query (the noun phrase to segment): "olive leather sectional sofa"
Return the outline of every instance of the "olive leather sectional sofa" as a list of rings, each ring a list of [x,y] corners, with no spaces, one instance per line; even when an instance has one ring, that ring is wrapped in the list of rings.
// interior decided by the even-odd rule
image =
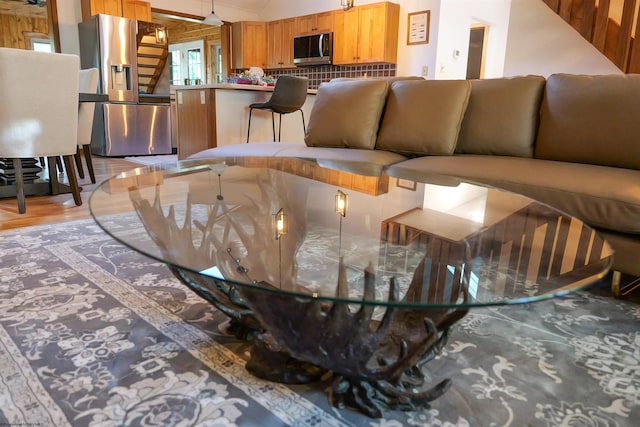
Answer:
[[[640,75],[601,75],[595,76],[556,74],[548,77],[532,76],[479,80],[426,80],[419,78],[383,80],[366,79],[333,81],[319,86],[304,142],[266,142],[218,147],[195,154],[191,158],[252,156],[283,156],[346,161],[368,161],[372,175],[384,169],[389,175],[404,179],[434,176],[451,176],[516,192],[550,205],[581,219],[599,231],[615,249],[613,270],[634,276],[640,276]]]

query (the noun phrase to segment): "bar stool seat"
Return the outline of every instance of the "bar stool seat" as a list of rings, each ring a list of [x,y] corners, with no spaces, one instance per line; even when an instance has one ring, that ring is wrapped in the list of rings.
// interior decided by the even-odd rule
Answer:
[[[308,78],[293,76],[281,76],[277,79],[272,96],[268,101],[260,103],[254,103],[249,105],[249,119],[247,135],[247,144],[249,141],[251,122],[251,116],[254,109],[271,111],[272,119],[273,139],[276,141],[274,113],[279,113],[279,118],[278,141],[280,141],[281,133],[281,125],[282,115],[300,111],[302,116],[303,129],[306,134],[306,126],[302,106],[306,100],[308,87]]]

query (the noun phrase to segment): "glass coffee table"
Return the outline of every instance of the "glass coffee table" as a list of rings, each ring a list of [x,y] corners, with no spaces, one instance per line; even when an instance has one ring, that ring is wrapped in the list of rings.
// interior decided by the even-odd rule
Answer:
[[[382,167],[365,163],[292,158],[235,157],[185,161],[141,168],[110,178],[93,191],[89,203],[93,218],[110,235],[128,247],[167,264],[176,278],[229,317],[224,330],[253,344],[246,368],[260,378],[287,383],[309,383],[333,374],[329,400],[335,407],[351,406],[372,417],[381,417],[385,409],[414,410],[445,393],[452,383],[448,379],[432,385],[428,380],[428,364],[445,345],[449,328],[474,307],[529,303],[557,297],[585,288],[605,275],[611,267],[613,252],[608,243],[578,219],[520,195],[460,181],[454,177],[432,176],[407,180],[387,175]],[[147,233],[130,233],[133,228]]]

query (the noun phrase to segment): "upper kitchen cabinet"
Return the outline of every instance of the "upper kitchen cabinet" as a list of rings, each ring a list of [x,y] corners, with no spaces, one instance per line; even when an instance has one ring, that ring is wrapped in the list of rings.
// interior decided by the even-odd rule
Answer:
[[[268,22],[266,26],[267,36],[267,68],[271,69],[284,68],[292,68],[295,66],[293,62],[293,40],[296,28],[296,23],[294,18]]]
[[[347,11],[338,10],[334,11],[334,37],[333,64],[388,63],[395,63],[397,59],[398,29],[399,21],[399,4],[383,2],[355,7]]]
[[[149,22],[151,21],[151,6],[149,2],[137,0],[122,0],[122,10],[123,8],[122,16],[128,18]]]
[[[237,69],[255,67],[266,68],[267,60],[266,55],[267,51],[266,40],[266,23],[257,21],[240,21],[232,24],[232,68]]]
[[[326,12],[301,16],[295,18],[295,35],[299,35],[316,33],[333,32],[333,11]]]
[[[137,0],[81,0],[82,16],[83,21],[87,20],[92,16],[98,14],[102,14],[125,17],[145,21],[151,21],[151,5],[149,2]]]

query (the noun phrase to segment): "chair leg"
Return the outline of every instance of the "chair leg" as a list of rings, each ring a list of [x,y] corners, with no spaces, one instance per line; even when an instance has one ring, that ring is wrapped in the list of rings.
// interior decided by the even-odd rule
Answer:
[[[83,150],[86,164],[90,179],[91,183],[96,183],[95,173],[94,170],[92,162],[92,158],[89,144],[85,144],[87,145],[83,145]]]
[[[282,141],[281,140],[281,125],[282,115],[283,114],[279,113],[279,119],[278,136],[278,142]]]
[[[249,139],[251,123],[252,110],[254,109],[250,108],[250,111],[248,125],[247,138],[246,142],[249,143]]]
[[[304,113],[302,109],[300,109],[301,115],[302,115],[302,119],[304,135],[306,135],[306,127]]]
[[[74,155],[64,155],[63,159],[67,174],[68,181],[69,183],[75,204],[78,206],[82,205],[82,200],[80,194],[80,189],[77,180],[74,166],[72,157]]]
[[[80,150],[79,146],[78,148],[75,155],[74,154],[74,158],[78,173],[78,177],[82,179],[85,177],[81,159],[79,151],[81,151]]]
[[[49,180],[50,184],[51,194],[54,195],[60,194],[60,190],[59,183],[57,178],[57,174],[56,165],[60,157],[47,157],[47,162],[49,174]]]
[[[25,199],[24,186],[24,181],[23,176],[21,159],[13,159],[14,177],[15,178],[16,194],[18,206],[18,212],[23,215],[26,211]]]
[[[271,113],[272,117],[272,122],[273,138],[274,142],[276,141],[275,130],[275,118],[273,110]]]
[[[62,161],[60,157],[56,157],[56,162],[57,170],[59,173],[63,173],[64,171]]]

